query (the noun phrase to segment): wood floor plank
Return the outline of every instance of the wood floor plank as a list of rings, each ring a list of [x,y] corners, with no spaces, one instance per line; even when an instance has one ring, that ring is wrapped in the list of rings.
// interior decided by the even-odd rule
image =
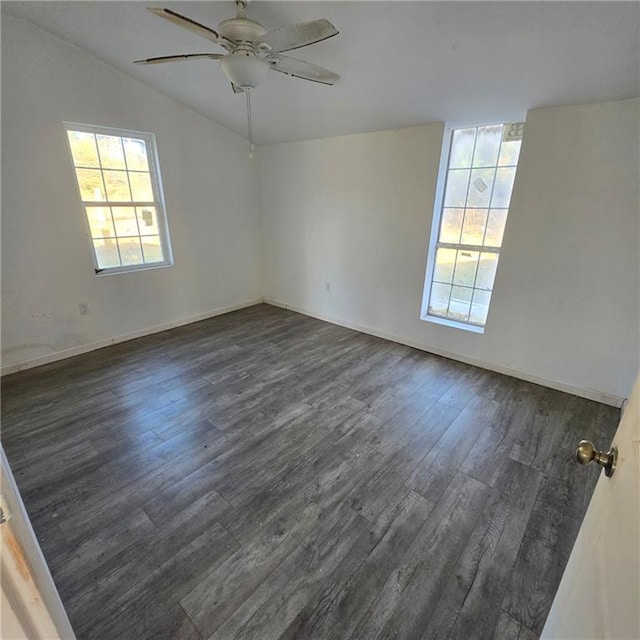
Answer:
[[[503,611],[501,611],[497,621],[493,636],[493,640],[519,640],[521,628],[521,624]]]
[[[385,584],[373,606],[368,609],[351,637],[364,639],[406,637],[420,637],[432,613],[440,592],[446,583],[457,558],[483,509],[490,492],[489,487],[467,476],[457,474],[432,512],[430,517],[398,564]]]
[[[78,638],[221,640],[454,639],[531,640],[539,635],[599,472],[576,465],[572,456],[578,441],[585,437],[606,449],[618,424],[618,410],[268,305],[262,304],[2,377],[2,439],[36,533]]]
[[[221,439],[210,443],[204,442],[195,442],[193,448],[158,466],[154,466],[144,475],[140,474],[136,480],[118,490],[114,491],[109,479],[105,479],[103,484],[99,485],[90,499],[80,502],[73,501],[71,497],[59,504],[61,516],[58,523],[64,530],[72,533],[87,527],[92,527],[95,522],[101,520],[106,523],[117,520],[135,506],[140,506],[164,488],[173,484],[182,477],[188,475],[201,466],[214,459],[225,449],[225,440]]]
[[[371,553],[387,533],[389,529],[398,518],[402,520],[406,511],[407,506],[411,504],[409,496],[412,492],[404,487],[390,502],[374,523],[364,532],[351,549],[339,567],[328,577],[326,590],[319,590],[315,595],[299,613],[278,640],[301,640],[306,621],[318,607],[322,607],[330,584],[332,590],[340,590],[361,567]]]
[[[508,391],[494,414],[473,445],[460,468],[461,471],[493,487],[500,475],[510,463],[509,455],[519,434],[530,429],[531,420],[535,406],[535,399],[532,394],[527,391],[527,383],[514,382],[503,385]]]
[[[501,607],[510,615],[521,622],[523,626],[532,629],[535,633],[540,634],[562,575],[562,567],[554,550],[545,545],[540,539],[525,536]]]
[[[330,511],[321,510],[315,505],[310,505],[304,512],[288,513],[290,522],[287,527],[282,519],[275,519],[258,534],[256,538],[235,553],[215,571],[209,575],[181,599],[181,605],[202,633],[208,637],[248,598],[273,571],[312,536],[312,540],[317,541],[322,539],[323,527],[335,525],[335,520],[342,512],[338,507]]]
[[[104,609],[99,612],[94,612],[94,618],[85,625],[78,625],[78,632],[85,637],[99,637],[106,640],[112,638],[134,637],[146,634],[156,622],[159,616],[164,615],[168,604],[177,612],[177,602],[205,575],[216,567],[231,552],[237,548],[237,544],[220,525],[215,525],[179,551],[143,580],[128,590],[122,592]],[[178,616],[182,622],[182,616]]]
[[[332,514],[344,504],[346,497],[357,483],[361,481],[361,473],[370,464],[366,458],[360,457],[355,460],[345,460],[343,464],[326,472],[301,494],[273,511],[270,520],[263,524],[249,541],[214,573],[209,576],[182,600],[181,604],[198,628],[207,635],[211,634],[296,547],[312,537],[328,514]]]
[[[412,474],[407,482],[407,486],[433,502],[437,501],[447,488],[450,482],[483,430],[492,419],[500,405],[494,401],[475,396],[471,402],[464,408]]]
[[[220,629],[211,638],[236,638],[244,640],[277,640],[281,635],[336,568],[365,529],[365,525],[361,518],[343,507],[335,511],[341,516],[334,521],[330,516],[324,519],[312,543],[303,544],[284,560],[260,585],[227,620],[224,629]],[[240,627],[238,631],[231,635],[234,626]]]
[[[541,500],[537,500],[533,507],[527,527],[527,534],[531,537],[538,539],[550,548],[555,549],[561,562],[565,564],[568,560],[581,524],[580,518],[573,517],[568,514],[556,510]]]
[[[344,582],[332,581],[317,600],[315,608],[307,614],[303,621],[300,616],[296,621],[295,638],[317,639],[348,638],[355,629],[367,609],[371,607],[391,573],[410,546],[434,506],[417,494],[410,492],[406,497],[401,507],[401,511],[360,567]]]
[[[440,399],[441,402],[448,404],[461,410],[465,408],[474,397],[480,394],[490,374],[489,371],[466,365],[459,363],[455,363],[454,368],[458,370],[460,374],[451,386],[447,390]]]
[[[540,492],[539,499],[558,511],[582,520],[595,485],[591,477],[598,478],[602,469],[593,465],[586,467],[576,464],[575,453],[578,442],[582,439],[594,440],[597,415],[597,404],[581,398],[571,398],[567,403],[561,427],[557,431],[556,441],[545,470],[545,477]]]
[[[442,640],[452,637],[461,637],[470,630],[459,619],[464,609],[473,609],[480,591],[480,605],[492,589],[504,589],[504,572],[509,576],[518,550],[516,546],[522,537],[526,523],[519,520],[514,492],[520,492],[519,481],[525,480],[525,488],[529,485],[528,498],[525,502],[525,508],[534,498],[540,479],[538,474],[535,485],[531,486],[528,474],[523,471],[523,466],[513,462],[502,472],[499,485],[491,489],[488,499],[466,545],[461,553],[449,579],[441,593],[436,607],[421,640]],[[486,624],[483,620],[482,611],[478,611],[478,627],[487,636]],[[494,593],[488,604],[494,606],[496,599],[500,605],[502,596]],[[504,557],[505,546],[507,551],[511,548],[512,558]],[[484,584],[488,584],[487,593],[483,591]],[[500,561],[495,558],[501,554]]]
[[[347,434],[334,442],[327,438],[323,447],[319,447],[300,460],[292,462],[289,468],[276,477],[268,484],[261,487],[248,487],[234,499],[235,512],[223,524],[239,540],[245,540],[284,505],[300,501],[302,505],[325,498],[323,492],[335,499],[353,502],[347,497],[353,494],[353,484],[369,483],[369,478],[380,461],[380,455],[372,449],[366,439],[360,436],[360,431],[371,425],[365,414],[361,421]],[[340,490],[333,489],[337,484],[341,484]],[[360,471],[363,475],[357,476],[354,472]]]
[[[202,640],[202,637],[194,625],[178,604],[168,607],[157,608],[157,615],[147,618],[146,616],[140,619],[137,625],[127,630],[127,634],[134,640],[156,640],[159,638],[169,638],[172,640]]]
[[[480,544],[480,549],[471,553],[476,559],[472,578],[466,592],[456,620],[450,633],[451,638],[491,637],[500,615],[502,603],[510,576],[527,527],[527,518],[531,511],[542,479],[540,473],[534,472],[517,462],[509,461],[509,465],[498,480],[497,487],[500,497],[491,507],[494,514]],[[464,573],[466,568],[460,567],[456,572]]]
[[[187,438],[187,446],[176,447],[173,459],[154,453],[154,449],[128,452],[102,467],[92,465],[86,469],[86,475],[79,469],[67,479],[61,482],[59,488],[55,485],[47,485],[25,495],[25,501],[32,517],[36,519],[58,518],[61,528],[72,531],[81,523],[98,516],[108,522],[129,511],[135,503],[139,505],[147,495],[191,468],[217,456],[226,444],[218,430],[205,423],[203,431],[195,431],[200,437]],[[167,441],[157,446],[172,449],[172,441]],[[185,436],[176,436],[177,440]]]
[[[538,640],[539,634],[524,626],[521,626],[520,632],[518,636],[518,640]]]
[[[123,545],[118,554],[108,558],[100,558],[100,562],[88,563],[79,571],[74,574],[68,573],[66,578],[55,577],[60,593],[67,606],[69,614],[81,616],[86,610],[107,610],[116,602],[124,586],[133,587],[149,576],[167,560],[177,554],[187,545],[211,528],[216,526],[230,507],[214,490],[194,502],[186,509],[177,513],[158,527],[145,533],[128,546]]]
[[[546,471],[556,446],[562,427],[567,416],[566,410],[568,401],[570,397],[560,392],[531,384],[528,388],[530,392],[534,394],[536,400],[533,421],[530,428],[519,432],[510,453],[510,457],[537,470]]]
[[[459,410],[449,405],[437,404],[430,408],[407,432],[398,442],[396,450],[392,451],[381,460],[369,481],[356,492],[351,502],[352,508],[372,522],[378,515],[384,508],[390,497],[397,493],[417,466],[424,458],[458,415]]]
[[[82,538],[71,541],[75,548],[71,557],[65,554],[64,563],[54,569],[53,575],[56,582],[62,591],[67,584],[76,584],[80,575],[92,568],[100,566],[116,555],[123,549],[155,530],[155,526],[143,510],[135,509],[117,522],[114,526],[101,526],[95,535],[88,535],[83,532]]]

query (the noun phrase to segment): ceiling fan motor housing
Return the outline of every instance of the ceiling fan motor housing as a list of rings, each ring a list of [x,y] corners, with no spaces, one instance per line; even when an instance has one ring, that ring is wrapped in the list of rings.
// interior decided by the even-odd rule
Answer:
[[[218,27],[221,34],[237,44],[230,54],[224,57],[220,62],[223,71],[232,84],[242,88],[254,88],[267,74],[269,66],[256,56],[256,50],[252,43],[267,32],[265,28],[257,22],[242,16],[238,16],[222,22]]]
[[[223,21],[218,28],[219,32],[225,37],[235,42],[251,43],[261,36],[268,32],[262,25],[257,22],[245,17],[236,17]]]

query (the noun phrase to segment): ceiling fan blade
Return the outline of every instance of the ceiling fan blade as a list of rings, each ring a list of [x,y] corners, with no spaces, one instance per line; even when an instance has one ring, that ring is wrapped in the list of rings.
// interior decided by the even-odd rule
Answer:
[[[329,85],[333,85],[341,76],[321,67],[292,57],[284,56],[277,54],[270,54],[264,60],[269,63],[270,68],[282,73],[295,77],[320,83]]]
[[[179,61],[194,59],[210,59],[217,60],[223,58],[223,54],[204,53],[200,54],[188,54],[165,56],[155,57],[133,61],[137,64],[155,64],[168,62]]]
[[[149,8],[149,11],[160,17],[186,29],[222,46],[226,48],[231,48],[235,45],[232,41],[218,33],[214,30],[191,19],[175,12],[169,9]]]
[[[291,27],[286,27],[269,32],[255,40],[253,44],[256,46],[265,45],[269,46],[269,51],[275,53],[287,51],[306,46],[316,43],[334,36],[339,33],[335,26],[326,19],[319,19],[304,23],[301,23]]]
[[[240,93],[244,93],[244,91],[239,87],[232,83],[230,83],[232,88],[233,92],[237,94]]]

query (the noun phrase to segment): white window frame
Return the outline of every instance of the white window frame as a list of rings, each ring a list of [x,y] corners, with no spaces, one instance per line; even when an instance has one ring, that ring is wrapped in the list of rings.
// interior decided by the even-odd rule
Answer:
[[[478,124],[466,124],[446,125],[444,129],[434,202],[434,206],[428,252],[420,317],[422,320],[479,334],[484,334],[486,324],[482,326],[449,318],[429,314],[429,305],[434,274],[436,253],[444,207],[444,198],[449,165],[451,144],[454,131],[459,129],[476,128],[501,124],[502,126],[509,123],[501,122]],[[500,255],[502,247],[470,247],[470,250],[486,252],[494,252]],[[458,249],[458,245],[452,246]]]
[[[95,275],[104,276],[135,271],[149,270],[168,267],[173,265],[173,255],[171,247],[164,195],[161,176],[155,135],[151,133],[105,126],[84,124],[64,121],[68,152],[76,183],[86,231],[90,243]],[[75,131],[94,134],[115,136],[123,138],[128,137],[144,140],[146,148],[148,165],[154,200],[150,202],[135,201],[131,202],[89,201],[83,200],[77,177],[75,164],[67,136],[67,131]],[[90,226],[85,209],[90,206],[103,207],[117,206],[122,207],[142,207],[147,206],[155,208],[161,246],[164,258],[161,262],[113,267],[99,267]]]

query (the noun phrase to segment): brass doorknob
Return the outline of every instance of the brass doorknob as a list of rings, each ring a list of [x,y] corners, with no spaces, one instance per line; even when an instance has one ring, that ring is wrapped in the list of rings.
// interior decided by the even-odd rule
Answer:
[[[618,451],[616,447],[612,447],[607,453],[595,449],[593,443],[587,440],[582,440],[579,444],[576,453],[577,462],[583,465],[590,464],[593,460],[604,468],[606,477],[611,477],[614,473],[618,455]]]

